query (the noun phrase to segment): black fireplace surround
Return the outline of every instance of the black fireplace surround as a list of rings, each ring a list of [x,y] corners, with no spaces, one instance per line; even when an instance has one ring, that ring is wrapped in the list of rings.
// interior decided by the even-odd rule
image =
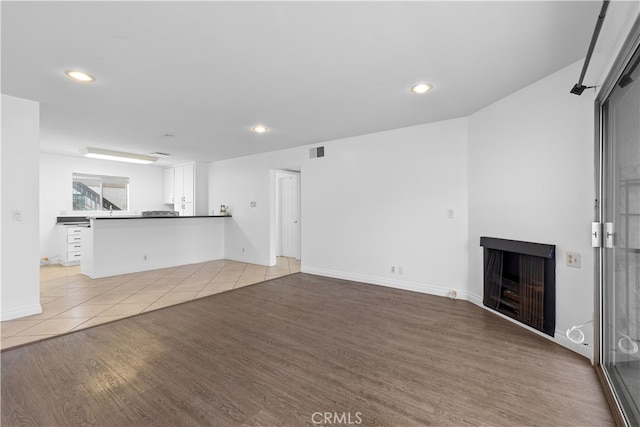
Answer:
[[[480,244],[484,249],[484,281],[483,304],[488,307],[553,337],[555,330],[556,304],[555,277],[555,245],[519,241],[488,237],[480,237]]]

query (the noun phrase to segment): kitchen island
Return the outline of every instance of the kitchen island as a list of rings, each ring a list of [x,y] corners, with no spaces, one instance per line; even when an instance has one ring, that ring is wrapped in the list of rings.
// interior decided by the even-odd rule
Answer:
[[[98,278],[215,260],[224,258],[224,237],[225,221],[231,216],[170,216],[164,217],[115,216],[90,218],[89,226],[82,228],[82,241],[81,272],[92,278]]]

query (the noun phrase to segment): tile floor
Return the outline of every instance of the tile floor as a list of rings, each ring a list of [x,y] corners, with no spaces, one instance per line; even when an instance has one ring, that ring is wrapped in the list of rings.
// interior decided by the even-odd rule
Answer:
[[[91,279],[80,273],[80,266],[66,267],[55,265],[42,267],[40,277],[42,314],[1,322],[0,348],[4,349],[39,340],[142,313],[290,274],[300,272],[300,261],[290,258],[278,257],[276,266],[268,267],[225,260],[221,260],[97,279]]]

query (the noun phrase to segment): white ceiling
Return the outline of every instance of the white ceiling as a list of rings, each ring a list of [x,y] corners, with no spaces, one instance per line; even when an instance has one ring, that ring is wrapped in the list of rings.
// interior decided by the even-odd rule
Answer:
[[[585,56],[601,4],[597,1],[571,2],[202,2],[2,2],[2,93],[41,102],[41,150],[47,152],[75,155],[86,146],[147,154],[158,151],[173,154],[160,165],[192,160],[213,161],[418,124],[465,116]],[[96,82],[89,84],[76,83],[63,74],[67,69],[80,69],[95,75]],[[433,84],[433,91],[421,96],[409,94],[410,85],[422,81]],[[250,132],[251,127],[261,122],[272,130],[263,136]],[[168,132],[176,134],[172,139],[162,136]],[[577,82],[567,82],[567,91]]]

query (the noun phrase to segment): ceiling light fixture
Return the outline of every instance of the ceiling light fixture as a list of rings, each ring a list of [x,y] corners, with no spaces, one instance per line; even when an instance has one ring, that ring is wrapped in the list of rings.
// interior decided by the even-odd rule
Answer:
[[[88,83],[86,82],[91,82],[95,81],[95,78],[89,74],[81,71],[75,70],[69,70],[65,71],[65,73],[68,77],[76,81],[83,82]]]
[[[262,125],[257,125],[252,128],[252,129],[255,133],[262,134],[268,132],[269,130],[268,128]]]
[[[432,87],[430,84],[424,83],[420,83],[411,87],[411,92],[417,94],[423,94],[429,91]]]
[[[86,157],[97,159],[118,161],[141,164],[150,164],[156,162],[158,158],[152,156],[106,150],[94,148],[85,148],[79,152]]]

